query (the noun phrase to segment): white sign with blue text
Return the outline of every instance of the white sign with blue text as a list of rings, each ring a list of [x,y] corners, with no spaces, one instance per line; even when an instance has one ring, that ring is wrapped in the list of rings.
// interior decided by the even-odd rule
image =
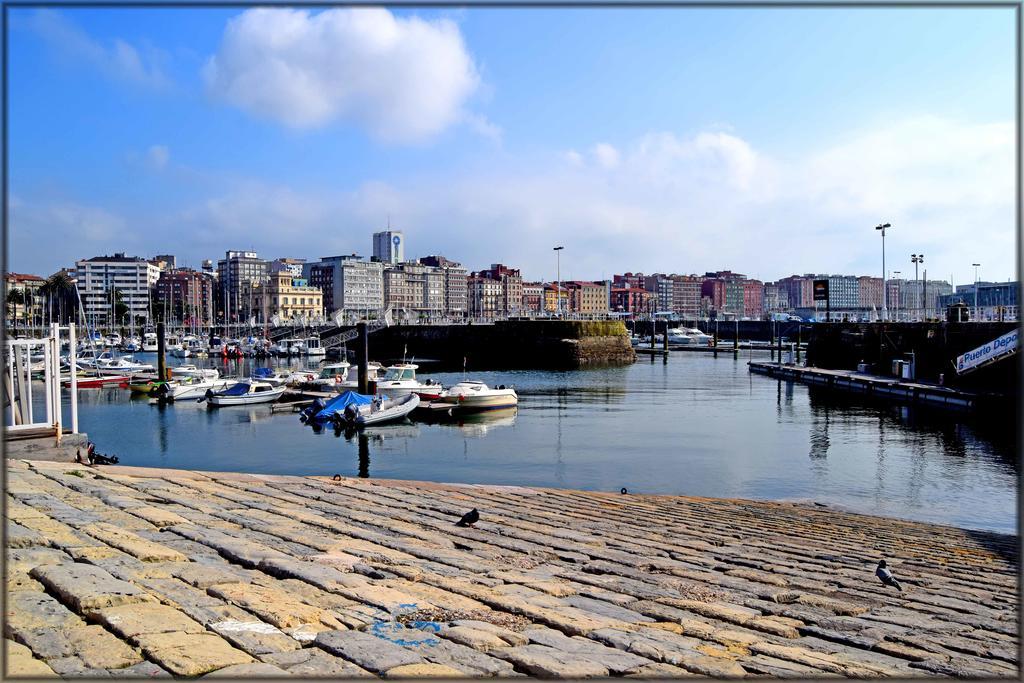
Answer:
[[[1014,330],[1001,336],[995,340],[962,355],[957,358],[956,363],[957,372],[960,373],[1015,350],[1018,343],[1018,330]]]

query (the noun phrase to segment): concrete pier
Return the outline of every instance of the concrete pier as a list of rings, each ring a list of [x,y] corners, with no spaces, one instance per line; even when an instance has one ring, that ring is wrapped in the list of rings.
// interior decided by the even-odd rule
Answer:
[[[851,514],[813,505],[528,488],[337,478],[267,476],[7,460],[6,675],[137,676],[417,676],[672,677],[694,675],[738,677],[1018,676],[1017,537]],[[904,590],[883,587],[872,572],[879,558],[886,558]],[[471,507],[481,518],[473,528],[453,525]]]

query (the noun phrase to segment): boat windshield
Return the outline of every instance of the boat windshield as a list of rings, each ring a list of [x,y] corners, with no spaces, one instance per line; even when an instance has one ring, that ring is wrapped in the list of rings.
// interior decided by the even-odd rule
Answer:
[[[384,381],[415,380],[415,371],[410,368],[389,368],[385,374]]]
[[[329,367],[322,368],[319,377],[321,379],[331,379],[338,375],[343,375],[345,372],[345,368],[341,367],[335,367],[327,366]]]

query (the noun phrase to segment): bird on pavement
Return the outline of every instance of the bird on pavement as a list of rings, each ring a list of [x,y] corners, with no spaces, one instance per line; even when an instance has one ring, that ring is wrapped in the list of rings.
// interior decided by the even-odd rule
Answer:
[[[888,568],[885,560],[881,560],[878,565],[875,572],[876,576],[880,579],[883,585],[895,587],[897,590],[902,591],[901,585],[899,583]]]
[[[459,521],[455,523],[455,526],[464,527],[469,527],[474,525],[480,518],[479,514],[476,507],[469,512],[463,515]]]

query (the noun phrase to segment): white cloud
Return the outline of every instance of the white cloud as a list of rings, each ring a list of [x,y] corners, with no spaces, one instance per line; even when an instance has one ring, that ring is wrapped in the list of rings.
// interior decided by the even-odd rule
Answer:
[[[400,18],[381,8],[332,9],[313,14],[304,10],[258,8],[246,11],[228,21],[218,52],[205,65],[203,73],[210,95],[259,116],[297,128],[319,127],[335,121],[347,121],[362,126],[380,139],[397,142],[423,141],[463,119],[493,135],[495,130],[480,119],[467,116],[463,108],[481,80],[456,24],[448,19],[428,21],[416,17]]]
[[[166,53],[149,45],[137,47],[122,39],[115,39],[108,46],[96,40],[60,13],[50,10],[38,10],[25,21],[25,26],[47,41],[58,54],[69,60],[87,64],[99,70],[109,78],[156,89],[167,89],[171,83],[164,70],[167,59]]]
[[[147,162],[152,169],[160,170],[166,167],[170,157],[170,152],[168,147],[163,145],[152,145],[147,152]]]
[[[599,143],[594,145],[591,151],[596,163],[600,166],[606,169],[610,169],[616,167],[619,162],[619,153],[615,147],[607,143]]]
[[[884,220],[894,224],[887,237],[888,264],[895,271],[912,252],[928,254],[929,276],[946,278],[952,270],[962,282],[972,277],[970,262],[984,262],[989,277],[1002,278],[1015,274],[1013,123],[973,124],[925,118],[851,133],[840,141],[797,159],[773,159],[736,133],[699,132],[688,137],[662,131],[616,145],[618,163],[611,169],[576,151],[554,152],[540,158],[499,153],[508,163],[478,165],[471,171],[431,172],[388,182],[368,181],[354,187],[326,187],[318,191],[250,182],[221,183],[209,198],[177,213],[163,211],[131,222],[143,226],[148,253],[165,252],[169,234],[194,263],[229,248],[253,247],[269,258],[286,254],[311,258],[338,253],[369,253],[371,233],[388,220],[406,232],[409,257],[441,252],[475,270],[497,261],[522,268],[527,278],[553,278],[552,245],[563,244],[562,273],[565,278],[596,278],[628,270],[690,272],[727,268],[767,280],[810,271],[858,274],[880,272],[880,244],[873,226]],[[79,209],[77,213],[48,213],[57,226],[78,225],[95,238],[105,227],[116,232],[126,222]],[[12,257],[17,264],[16,239],[27,226],[12,207]],[[49,220],[36,219],[30,226],[48,235]],[[81,255],[80,239],[65,235],[77,251],[68,259]],[[29,204],[22,192],[18,204]]]

